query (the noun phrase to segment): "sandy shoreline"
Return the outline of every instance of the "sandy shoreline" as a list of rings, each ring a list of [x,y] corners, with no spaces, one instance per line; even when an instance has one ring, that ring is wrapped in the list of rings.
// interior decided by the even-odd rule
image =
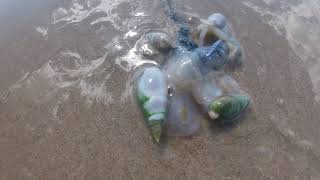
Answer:
[[[246,52],[246,61],[243,69],[230,73],[252,97],[253,101],[251,108],[240,124],[230,129],[222,129],[211,125],[203,119],[200,134],[190,138],[167,138],[164,144],[160,147],[153,143],[134,98],[135,69],[128,72],[115,63],[115,60],[133,46],[139,35],[126,39],[121,38],[133,27],[142,22],[137,30],[162,27],[169,29],[162,10],[157,2],[142,0],[132,3],[125,1],[96,5],[97,1],[90,1],[87,7],[70,3],[60,0],[47,2],[34,0],[29,4],[25,4],[24,8],[14,1],[0,7],[0,23],[8,25],[0,29],[0,179],[278,179],[320,179],[319,105],[315,100],[314,85],[307,64],[296,55],[287,38],[276,31],[260,13],[238,1],[211,1],[207,0],[195,1],[188,0],[184,3],[200,16],[205,17],[213,12],[221,12],[227,16]],[[182,6],[182,1],[177,1],[177,8],[188,8]],[[267,5],[251,0],[262,8]],[[96,12],[88,10],[90,6],[97,7]],[[100,13],[99,8],[106,10]]]

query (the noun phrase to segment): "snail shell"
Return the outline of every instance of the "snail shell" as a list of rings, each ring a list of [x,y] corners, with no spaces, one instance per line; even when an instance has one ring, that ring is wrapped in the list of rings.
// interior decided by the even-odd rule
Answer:
[[[166,115],[167,99],[167,82],[165,76],[159,68],[156,67],[146,68],[138,83],[138,89],[137,87],[138,95],[138,99],[141,106],[143,110],[145,118],[146,118],[146,122],[151,132],[153,139],[158,143],[162,134],[162,128],[164,120]]]
[[[171,49],[173,48],[174,41],[172,39],[169,35],[163,32],[150,32],[146,34],[146,37],[151,46],[157,50],[161,52],[167,52]]]
[[[210,15],[207,20],[208,24],[209,24],[218,28],[222,30],[225,28],[227,23],[226,20],[225,16],[219,13],[215,13],[211,15]]]
[[[217,119],[216,120],[217,123],[222,124],[230,124],[234,123],[237,119],[244,111],[248,106],[251,99],[247,96],[241,95],[229,95],[227,96],[223,96],[218,98],[217,100],[213,101],[209,108],[210,108],[209,114],[211,111],[219,115]]]

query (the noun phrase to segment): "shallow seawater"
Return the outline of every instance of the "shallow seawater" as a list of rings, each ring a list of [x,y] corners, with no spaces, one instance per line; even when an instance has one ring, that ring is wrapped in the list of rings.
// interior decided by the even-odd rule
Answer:
[[[217,12],[224,14],[229,21],[235,34],[246,52],[244,67],[229,73],[252,98],[252,103],[250,109],[236,126],[228,128],[221,128],[209,123],[206,119],[201,119],[201,131],[190,138],[167,137],[161,146],[153,143],[136,101],[135,92],[137,77],[144,67],[163,64],[163,59],[148,59],[137,54],[137,42],[150,30],[164,31],[174,37],[178,27],[166,15],[160,0],[32,0],[28,2],[1,0],[0,6],[0,179],[257,179],[320,179],[320,120],[320,61],[319,57],[320,29],[320,2],[316,0],[244,0],[240,1],[230,0],[172,0],[178,11],[190,16],[206,18],[210,14]]]

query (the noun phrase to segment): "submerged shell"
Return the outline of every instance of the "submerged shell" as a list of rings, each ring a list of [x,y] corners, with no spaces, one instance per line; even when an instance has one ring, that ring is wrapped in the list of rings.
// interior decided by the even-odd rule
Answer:
[[[224,95],[238,95],[249,96],[244,91],[240,89],[240,87],[236,81],[231,77],[222,72],[216,72],[212,72],[207,74],[203,79],[195,81],[193,84],[192,89],[193,96],[196,101],[201,105],[204,110],[209,111],[210,111],[210,107],[211,103],[220,97]]]
[[[163,32],[150,32],[146,34],[146,38],[147,38],[151,46],[158,50],[158,51],[162,52],[166,52],[173,48],[174,41],[172,39],[169,35]]]
[[[219,13],[215,13],[211,15],[210,15],[207,20],[209,24],[215,26],[220,29],[221,29],[225,28],[226,24],[227,24],[225,16]]]
[[[210,15],[207,20],[208,24],[209,24],[218,28],[223,32],[225,37],[226,37],[226,41],[227,41],[234,47],[230,49],[230,54],[229,58],[233,61],[228,61],[232,64],[229,64],[233,67],[236,66],[241,65],[242,62],[244,57],[244,54],[240,44],[236,39],[230,28],[228,27],[226,17],[219,13],[215,13],[215,14]]]
[[[172,96],[169,101],[167,119],[165,124],[168,136],[190,136],[194,134],[198,131],[200,127],[200,123],[198,118],[200,117],[198,113],[197,112],[196,107],[191,98],[190,95],[181,93],[177,93]]]
[[[226,18],[221,14],[219,13],[215,13],[208,17],[208,19],[202,21],[203,23],[199,25],[193,33],[192,33],[194,38],[195,38],[200,47],[203,46],[209,46],[213,44],[215,42],[220,39],[226,41],[231,37],[232,37],[229,27],[228,27]]]
[[[166,97],[167,93],[167,82],[165,74],[158,68],[156,67],[152,67],[150,68],[146,68],[143,73],[138,83],[138,94],[139,98],[143,96],[149,97],[154,96],[162,96]]]
[[[247,96],[239,95],[234,95],[230,96],[224,96],[220,97],[211,104],[210,107],[211,110],[219,115],[219,117],[217,120],[218,123],[224,124],[228,124],[233,123],[236,118],[240,116],[244,110],[248,107],[250,100],[251,99]]]
[[[162,127],[165,117],[166,113],[167,101],[167,82],[165,76],[160,69],[155,67],[145,69],[145,70],[138,83],[138,96],[139,102],[143,110],[146,120],[148,126],[155,141],[159,143],[162,132]]]

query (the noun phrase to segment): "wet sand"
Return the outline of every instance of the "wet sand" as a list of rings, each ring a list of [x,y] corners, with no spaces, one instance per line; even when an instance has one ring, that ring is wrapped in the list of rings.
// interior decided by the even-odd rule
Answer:
[[[167,137],[159,146],[152,141],[134,96],[135,76],[141,62],[127,54],[145,30],[162,28],[172,31],[161,6],[157,0],[126,1],[90,0],[73,1],[54,0],[48,1],[32,0],[27,3],[6,0],[0,2],[0,175],[0,179],[173,179],[280,179],[315,180],[320,179],[320,158],[319,104],[317,100],[317,69],[319,59],[315,53],[312,57],[301,56],[309,46],[309,41],[298,41],[295,29],[289,28],[290,22],[278,12],[285,12],[282,7],[289,12],[296,12],[293,7],[299,7],[300,2],[272,1],[251,0],[246,2],[233,0],[217,1],[212,0],[188,1],[174,1],[179,9],[187,10],[205,17],[214,12],[220,12],[226,15],[246,52],[246,60],[243,68],[230,73],[252,97],[251,108],[240,123],[231,128],[218,128],[203,119],[201,133],[189,138]],[[319,26],[317,18],[311,16],[304,18],[313,22],[307,28]]]

